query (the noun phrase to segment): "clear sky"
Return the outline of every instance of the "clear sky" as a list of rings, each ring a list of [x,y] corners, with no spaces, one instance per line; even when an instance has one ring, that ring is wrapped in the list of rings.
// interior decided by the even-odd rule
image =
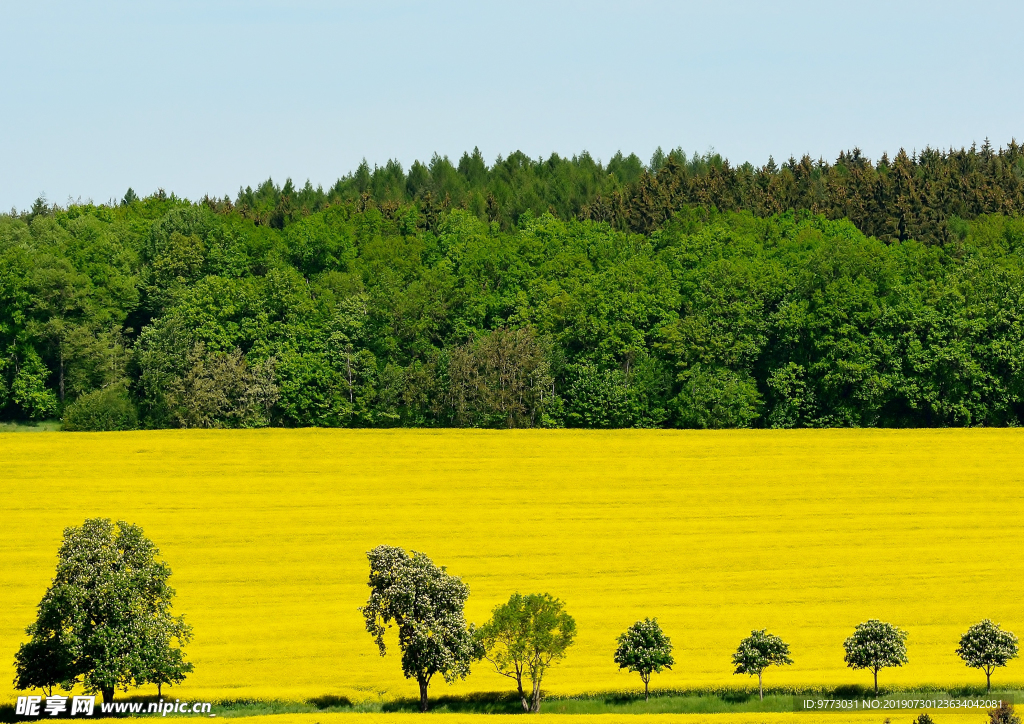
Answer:
[[[959,2],[743,2],[601,2],[462,2],[207,0],[96,2],[41,0],[0,1],[0,208],[26,208],[42,191],[50,201],[119,199],[130,185],[142,195],[161,187],[190,198],[231,195],[270,176],[328,186],[366,157],[371,166],[395,157],[405,165],[438,153],[455,157],[477,145],[489,162],[518,148],[534,157],[587,151],[605,161],[619,149],[648,159],[657,145],[703,152],[713,148],[735,162],[762,163],[805,154],[828,159],[857,145],[873,158],[905,148],[964,146],[989,137],[996,146],[1024,138],[1024,2]]]

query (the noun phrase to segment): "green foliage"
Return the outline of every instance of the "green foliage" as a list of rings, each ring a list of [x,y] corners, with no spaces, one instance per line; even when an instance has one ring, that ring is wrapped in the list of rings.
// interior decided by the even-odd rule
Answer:
[[[637,158],[618,155],[605,166],[586,156],[537,162],[516,153],[488,168],[478,153],[412,166],[364,167],[329,190],[269,183],[241,192],[237,201],[207,199],[196,205],[162,192],[113,206],[37,204],[34,212],[0,216],[0,420],[21,422],[60,416],[96,390],[125,387],[138,409],[139,427],[362,426],[780,428],[858,426],[912,427],[1024,425],[1024,220],[1018,216],[1017,187],[1000,163],[1024,161],[1017,146],[887,160],[881,171],[853,153],[831,166],[795,162],[762,172],[676,151],[656,154],[648,169]],[[900,196],[884,190],[896,171],[917,183],[924,167],[958,173],[968,167],[974,201],[930,192],[887,221]],[[784,211],[807,201],[821,214]],[[866,209],[848,195],[876,193]],[[740,194],[730,202],[710,206],[717,194]],[[989,193],[1005,200],[987,215]],[[846,199],[833,209],[832,191]]]
[[[46,387],[46,380],[50,373],[35,350],[30,347],[25,349],[20,359],[14,364],[16,371],[10,385],[10,400],[19,407],[30,420],[43,419],[54,414],[58,407],[57,397],[53,390]]]
[[[808,387],[805,367],[790,360],[782,366],[770,372],[766,380],[766,386],[773,401],[768,421],[771,428],[791,428],[811,425],[810,414],[814,407],[813,393]]]
[[[671,388],[671,380],[658,359],[643,356],[628,374],[619,368],[603,369],[590,362],[567,365],[562,371],[564,408],[563,419],[567,427],[593,428],[658,427],[665,423],[668,416],[665,398]]]
[[[568,649],[575,641],[576,621],[566,612],[562,601],[547,594],[532,594],[524,596],[516,592],[510,597],[509,601],[494,608],[491,618],[476,633],[484,657],[494,666],[497,673],[515,680],[524,711],[536,713],[540,711],[542,679],[547,670],[565,657]],[[529,693],[524,685],[524,678],[530,681]]]
[[[1018,638],[1011,632],[1002,630],[999,625],[986,618],[971,627],[962,635],[956,653],[968,667],[982,669],[986,675],[987,690],[991,691],[991,675],[995,668],[1004,667],[1013,659],[1018,656]]]
[[[606,222],[617,229],[650,234],[690,205],[727,211],[748,211],[762,218],[790,210],[811,211],[832,220],[849,219],[865,234],[887,241],[919,240],[928,243],[948,243],[964,233],[964,222],[985,214],[1003,213],[1017,215],[1024,213],[1024,149],[1013,140],[1005,148],[993,149],[987,141],[983,146],[942,151],[930,147],[909,156],[901,149],[893,159],[884,155],[874,164],[857,149],[841,153],[834,164],[804,156],[778,165],[772,159],[760,168],[747,163],[735,165],[715,153],[689,155],[680,148],[666,152],[658,148],[647,166],[635,155],[615,154],[605,166],[586,153],[570,158],[558,156],[532,159],[518,151],[487,166],[478,149],[464,154],[455,165],[449,158],[435,155],[428,164],[414,162],[407,173],[396,160],[372,169],[365,162],[330,188],[297,187],[289,180],[281,187],[269,179],[256,188],[241,189],[234,204],[206,199],[207,205],[221,211],[234,210],[257,223],[280,228],[329,207],[350,204],[361,210],[373,204],[395,219],[406,204],[417,206],[427,229],[434,231],[438,220],[453,209],[462,209],[505,230],[514,229],[523,217],[538,218],[547,212],[565,220],[576,218]]]
[[[646,618],[642,621],[636,622],[617,638],[618,646],[614,654],[614,660],[620,668],[639,673],[645,687],[645,701],[649,700],[649,686],[650,678],[653,673],[661,673],[663,669],[670,669],[675,662],[672,653],[672,645],[670,639],[665,635],[656,619]]]
[[[68,690],[81,681],[87,692],[102,692],[104,702],[112,701],[115,690],[151,683],[180,683],[193,666],[185,660],[182,647],[191,640],[191,629],[181,616],[172,616],[171,607],[174,591],[167,583],[172,571],[158,559],[159,552],[138,526],[97,518],[65,530],[55,575],[40,604],[36,621],[25,630],[31,640],[21,646],[15,657],[16,688],[42,687],[51,691],[55,685]]]
[[[54,687],[59,686],[69,691],[77,679],[78,671],[74,657],[72,636],[56,629],[41,635],[38,624],[26,628],[26,632],[32,636],[30,641],[21,645],[15,657],[16,676],[14,682],[16,689],[43,689],[47,695],[52,695]]]
[[[735,667],[734,674],[758,675],[760,697],[763,701],[763,672],[772,665],[790,665],[794,663],[789,654],[789,646],[779,636],[767,633],[765,629],[752,631],[750,635],[742,640],[733,656],[732,661]]]
[[[486,334],[474,341],[454,348],[446,358],[443,399],[453,421],[459,426],[490,427],[530,427],[540,425],[551,404],[550,388],[553,381],[549,373],[549,364],[544,351],[531,329],[510,330],[502,328]]]
[[[285,233],[285,238],[289,259],[306,277],[330,270],[347,268],[355,254],[352,232],[344,209],[336,207],[303,218],[295,223],[288,226]]]
[[[754,380],[745,374],[726,369],[709,369],[697,366],[679,375],[682,389],[674,401],[678,426],[686,428],[738,428],[749,427],[760,415],[760,396]]]
[[[208,352],[203,343],[198,343],[187,355],[183,372],[170,380],[166,392],[167,405],[174,422],[182,428],[262,427],[268,425],[270,412],[279,395],[274,379],[273,360],[267,360],[257,365],[249,364],[238,348],[229,352]]]
[[[405,678],[416,679],[419,685],[421,711],[427,711],[427,688],[434,675],[440,673],[449,684],[469,675],[471,663],[482,653],[475,640],[473,628],[466,626],[463,610],[470,589],[461,580],[448,574],[444,568],[438,568],[426,555],[414,551],[410,554],[399,548],[381,545],[366,554],[370,564],[369,586],[372,591],[366,605],[360,608],[365,620],[366,629],[378,646],[381,656],[386,655],[385,630],[393,625],[398,626],[399,644],[402,650],[402,667]]]
[[[82,395],[65,409],[61,428],[66,431],[107,431],[132,430],[138,428],[138,415],[134,405],[126,389],[120,384]]]
[[[854,634],[844,641],[845,661],[850,668],[872,670],[874,677],[874,689],[876,697],[878,693],[877,673],[881,668],[902,666],[908,662],[906,648],[907,633],[893,625],[876,619],[872,619],[856,626]]]

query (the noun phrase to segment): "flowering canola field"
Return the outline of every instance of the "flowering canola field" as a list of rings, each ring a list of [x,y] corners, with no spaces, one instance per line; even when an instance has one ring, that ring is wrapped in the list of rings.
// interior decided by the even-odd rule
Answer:
[[[191,699],[349,697],[355,700],[415,697],[416,686],[402,677],[397,653],[381,659],[356,610],[367,598],[365,551],[383,542],[423,551],[471,586],[466,618],[479,624],[513,592],[549,592],[563,599],[578,622],[579,642],[545,680],[545,689],[563,694],[638,687],[639,676],[618,671],[611,659],[616,636],[636,619],[656,615],[676,647],[676,667],[654,678],[657,688],[748,686],[752,680],[731,674],[730,657],[741,636],[764,627],[788,640],[796,665],[766,673],[767,686],[870,685],[870,674],[844,668],[842,642],[857,623],[872,617],[890,621],[909,631],[909,666],[880,673],[883,686],[983,684],[984,675],[964,667],[952,651],[968,625],[988,616],[1024,638],[1024,581],[1020,569],[1024,540],[1024,432],[1014,430],[669,432],[264,430],[0,435],[0,481],[4,508],[0,534],[0,700],[12,698],[13,657],[54,570],[62,529],[97,515],[140,524],[172,568],[177,612],[185,613],[196,634],[188,652],[197,670],[171,695]],[[509,689],[483,662],[464,683],[449,688],[438,678],[431,695]],[[1019,659],[993,676],[995,685],[1024,683],[1024,665]]]
[[[912,724],[922,710],[886,712],[830,712],[817,719],[813,714],[799,713],[661,714],[565,714],[553,715],[559,724],[634,724],[641,720],[646,724],[748,724],[809,724],[817,720],[833,724],[882,724],[885,720],[892,724]],[[420,724],[423,720],[422,714],[400,713],[321,713],[311,714],[277,714],[234,719],[237,724]],[[946,710],[941,713],[942,724],[980,724],[989,720],[984,711]],[[473,714],[431,713],[429,721],[433,724],[479,724],[482,715]],[[523,719],[517,714],[492,714],[485,717],[489,724],[519,724]]]

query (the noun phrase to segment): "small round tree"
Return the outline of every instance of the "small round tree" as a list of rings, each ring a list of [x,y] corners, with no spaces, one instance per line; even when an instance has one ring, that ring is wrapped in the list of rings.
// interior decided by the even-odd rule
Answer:
[[[763,701],[763,671],[772,665],[790,665],[794,662],[789,656],[789,646],[781,638],[762,629],[752,631],[750,635],[741,641],[737,650],[733,655],[732,661],[735,666],[734,674],[758,675],[760,697]]]
[[[991,691],[991,675],[996,667],[1005,667],[1009,661],[1018,656],[1018,646],[1017,637],[1011,632],[1002,630],[999,625],[986,618],[969,628],[962,636],[956,652],[968,667],[982,669],[986,675],[987,691]]]
[[[874,673],[874,693],[878,696],[878,672],[881,668],[902,666],[908,662],[906,650],[907,633],[892,624],[873,619],[856,626],[854,634],[844,641],[845,656],[844,660],[851,669],[869,669]]]
[[[614,660],[620,668],[639,673],[645,687],[645,701],[649,701],[649,684],[652,673],[659,673],[664,669],[670,669],[674,662],[671,642],[661,629],[656,619],[646,618],[642,621],[636,622],[618,637],[618,646],[614,655]]]

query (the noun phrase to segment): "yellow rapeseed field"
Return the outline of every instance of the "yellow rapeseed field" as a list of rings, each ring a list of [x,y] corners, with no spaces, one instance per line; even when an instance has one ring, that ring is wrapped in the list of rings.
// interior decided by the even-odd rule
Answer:
[[[416,696],[416,685],[402,678],[397,653],[380,659],[356,609],[367,597],[365,551],[383,542],[425,552],[471,586],[466,618],[479,624],[512,592],[548,592],[565,600],[579,627],[579,643],[545,681],[547,690],[564,694],[638,687],[639,676],[618,671],[611,659],[617,634],[639,618],[655,615],[675,644],[677,665],[652,682],[662,688],[737,686],[755,682],[731,674],[730,657],[742,635],[765,627],[789,641],[795,666],[767,672],[766,685],[869,685],[871,673],[844,668],[842,643],[859,621],[880,617],[909,631],[909,666],[880,673],[883,686],[983,684],[984,674],[965,668],[952,651],[968,625],[988,616],[1024,637],[1024,582],[1019,567],[1024,546],[1024,433],[1016,430],[711,432],[391,431],[271,430],[0,435],[4,513],[0,529],[0,699],[11,699],[12,659],[53,572],[63,528],[97,515],[140,524],[173,569],[177,608],[194,627],[195,640],[187,650],[197,669],[172,696],[193,699],[341,695],[360,700]],[[509,683],[482,664],[460,685],[432,684],[431,695],[509,689]],[[993,676],[996,684],[1024,683],[1024,665],[1019,659]],[[789,721],[785,715],[751,715],[759,721]]]
[[[641,718],[645,724],[811,724],[817,720],[830,724],[882,724],[887,720],[892,724],[911,724],[922,711],[907,711],[830,713],[819,715],[800,713],[663,714],[651,714],[640,716],[633,714],[585,714],[579,715],[563,714],[551,716],[560,724],[634,724]],[[350,714],[315,713],[311,714],[282,714],[236,718],[231,720],[237,724],[424,724],[424,715],[411,713],[389,714],[364,713]],[[942,718],[941,724],[981,724],[988,719],[984,712],[965,710],[947,710],[934,716]],[[428,724],[478,724],[482,719],[480,715],[439,713],[429,715]],[[486,724],[523,724],[522,715],[486,715]]]

